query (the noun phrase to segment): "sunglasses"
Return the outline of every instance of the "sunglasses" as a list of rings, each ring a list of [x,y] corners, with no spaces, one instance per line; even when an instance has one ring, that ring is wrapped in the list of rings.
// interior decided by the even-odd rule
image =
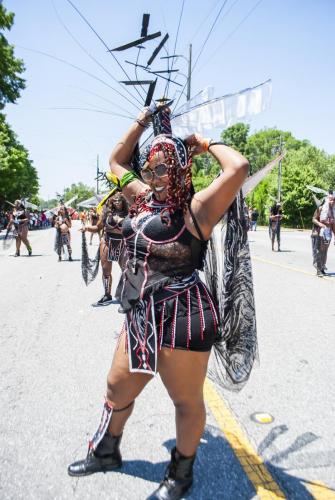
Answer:
[[[152,169],[148,168],[144,169],[141,171],[141,175],[144,181],[149,181],[153,180],[154,176],[155,176],[159,178],[164,176],[167,175],[168,170],[168,166],[163,163],[158,165]]]

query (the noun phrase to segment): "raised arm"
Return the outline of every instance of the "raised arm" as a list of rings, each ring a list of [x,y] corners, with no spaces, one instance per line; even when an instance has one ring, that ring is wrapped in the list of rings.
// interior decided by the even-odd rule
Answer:
[[[87,225],[79,229],[80,232],[84,232],[97,233],[103,229],[104,225],[102,216],[100,215],[99,219],[96,225]]]
[[[210,184],[210,186],[195,194],[191,203],[191,208],[196,218],[205,239],[209,238],[214,227],[232,203],[248,174],[249,164],[245,157],[235,150],[225,145],[221,144],[210,143],[206,145],[206,140],[199,138],[199,136],[192,136],[196,137],[195,154],[203,152],[207,149],[219,163],[223,171],[223,175],[221,175]]]
[[[137,119],[116,145],[111,154],[109,163],[110,163],[111,172],[121,181],[122,192],[129,203],[133,203],[134,197],[149,188],[148,186],[139,179],[128,174],[131,171],[130,161],[136,146],[145,129],[147,128],[150,122],[150,112],[147,110],[142,111]]]
[[[312,220],[313,224],[321,228],[323,228],[327,226],[320,221],[320,210],[321,209],[317,208],[314,213],[313,216]]]

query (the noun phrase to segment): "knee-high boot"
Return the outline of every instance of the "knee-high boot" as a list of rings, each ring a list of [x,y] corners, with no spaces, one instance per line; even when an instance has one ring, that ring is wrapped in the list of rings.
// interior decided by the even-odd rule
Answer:
[[[180,500],[186,492],[191,488],[193,481],[193,466],[196,456],[186,457],[180,454],[176,448],[171,449],[171,460],[166,470],[164,479],[157,490],[150,496],[148,500]]]
[[[92,474],[96,472],[104,472],[122,467],[122,459],[119,447],[121,442],[122,434],[118,436],[113,436],[109,433],[108,428],[112,415],[113,411],[112,407],[106,402],[104,408],[100,424],[94,436],[90,442],[86,458],[75,462],[69,465],[68,470],[68,474],[72,476],[84,476]],[[127,410],[133,403],[119,410],[113,410],[117,412]]]

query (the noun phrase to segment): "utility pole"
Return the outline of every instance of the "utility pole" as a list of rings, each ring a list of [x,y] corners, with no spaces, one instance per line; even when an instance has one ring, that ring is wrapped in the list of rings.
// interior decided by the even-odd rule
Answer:
[[[96,186],[97,196],[99,193],[99,155],[97,155],[97,173],[96,171],[97,175],[96,179],[97,181],[97,188]]]
[[[192,64],[192,44],[190,44],[189,47],[188,69],[187,91],[187,101],[189,101],[191,97],[191,82]]]
[[[282,162],[280,159],[278,166],[278,197],[277,195],[278,200],[276,201],[281,202],[281,198],[282,182]],[[282,154],[282,145],[283,147],[282,139],[282,135],[280,135],[279,154]]]

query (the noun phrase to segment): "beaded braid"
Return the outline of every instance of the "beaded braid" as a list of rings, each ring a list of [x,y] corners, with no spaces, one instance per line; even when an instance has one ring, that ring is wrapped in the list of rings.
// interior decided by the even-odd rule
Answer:
[[[161,151],[164,155],[168,167],[168,181],[167,199],[166,201],[169,206],[161,211],[161,217],[163,222],[169,225],[171,224],[171,215],[180,209],[185,214],[191,197],[192,175],[192,155],[189,147],[187,145],[187,162],[185,166],[181,166],[176,150],[176,146],[163,141],[157,143],[153,146],[147,148],[141,159],[142,164],[152,159],[154,155]],[[147,200],[148,192],[144,192],[139,194],[136,198],[133,205],[129,208],[129,216],[133,217],[145,209]]]

